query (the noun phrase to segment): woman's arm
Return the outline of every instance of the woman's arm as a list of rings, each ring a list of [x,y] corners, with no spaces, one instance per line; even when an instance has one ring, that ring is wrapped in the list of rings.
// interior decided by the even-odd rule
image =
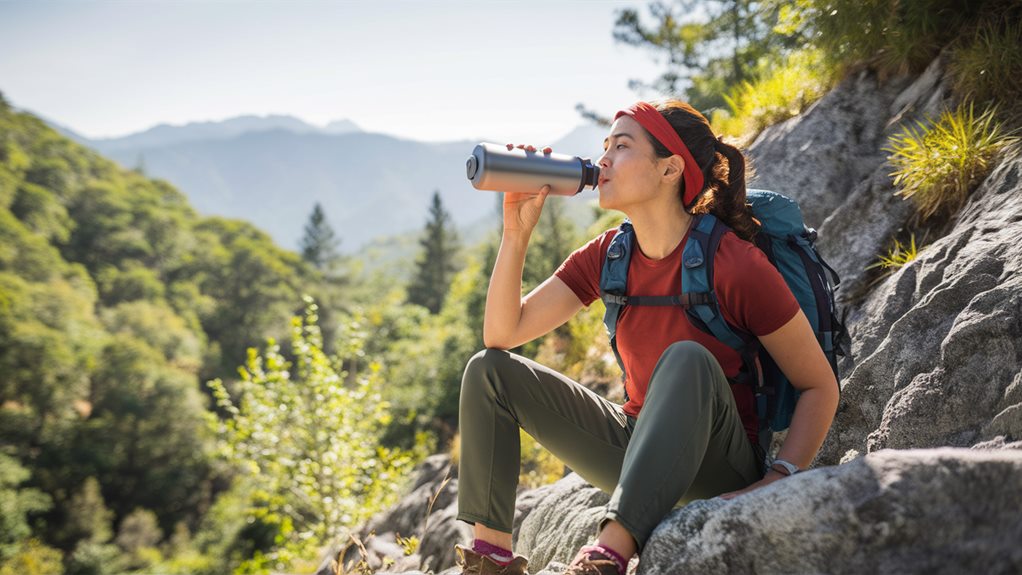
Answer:
[[[510,238],[505,233],[496,261],[488,290],[483,332],[484,345],[488,348],[508,349],[519,346],[545,334],[564,323],[584,306],[571,289],[556,276],[552,276],[523,298],[521,294],[521,281],[528,239]]]
[[[778,454],[778,458],[786,460],[804,470],[811,463],[824,441],[835,416],[839,398],[839,389],[832,369],[818,342],[805,314],[800,310],[789,322],[771,334],[759,338],[765,348],[795,388],[801,391],[786,438]]]
[[[760,341],[795,388],[801,391],[786,438],[779,451],[778,458],[791,462],[803,469],[809,466],[825,439],[835,415],[839,398],[839,389],[833,372],[804,313],[800,309],[797,314],[783,326],[770,334],[759,337]],[[784,477],[780,472],[769,470],[764,478],[744,489],[722,495],[725,500],[763,486]]]
[[[483,327],[483,339],[485,347],[505,349],[516,347],[543,335],[562,324],[582,308],[582,303],[569,287],[553,275],[523,298],[521,283],[527,249],[532,232],[540,216],[549,188],[545,186],[539,195],[505,193],[503,206],[504,218],[503,234],[488,288]]]

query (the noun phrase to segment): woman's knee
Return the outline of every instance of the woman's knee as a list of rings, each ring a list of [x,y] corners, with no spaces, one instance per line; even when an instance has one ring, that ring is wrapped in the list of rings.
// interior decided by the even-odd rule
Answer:
[[[701,363],[713,365],[717,365],[717,360],[709,350],[701,344],[694,341],[686,340],[672,343],[664,351],[660,359],[662,361],[693,363]]]
[[[484,376],[498,369],[510,359],[510,353],[504,350],[488,348],[478,352],[469,359],[466,366],[463,378],[469,378],[478,379],[478,376]]]
[[[653,380],[659,380],[665,378],[672,380],[682,376],[687,382],[685,386],[666,386],[675,392],[684,391],[695,391],[695,387],[702,386],[710,390],[718,385],[718,380],[727,381],[717,360],[705,346],[693,341],[680,341],[672,344],[665,349],[653,373]],[[650,393],[656,387],[664,386],[654,386],[651,379],[650,386]],[[667,391],[658,388],[659,393]]]
[[[499,379],[494,376],[511,360],[510,353],[504,350],[488,348],[480,351],[470,358],[463,373],[462,386],[463,392],[466,387],[475,386],[486,383],[491,384]]]

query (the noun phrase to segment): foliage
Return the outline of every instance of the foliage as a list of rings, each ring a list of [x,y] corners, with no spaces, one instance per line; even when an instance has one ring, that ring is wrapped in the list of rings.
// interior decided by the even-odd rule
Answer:
[[[894,184],[900,187],[898,194],[915,201],[920,219],[924,221],[935,216],[948,216],[958,211],[964,204],[968,196],[993,167],[993,161],[1004,147],[1016,141],[1015,137],[1006,135],[1000,124],[995,119],[994,112],[989,109],[976,117],[972,105],[968,104],[946,111],[931,125],[920,122],[891,138],[889,147],[884,149],[890,153],[888,159],[894,169]]]
[[[1001,18],[991,18],[978,25],[974,34],[966,35],[954,51],[949,66],[955,92],[979,104],[995,104],[1001,106],[1017,120],[1022,113],[1022,18],[1022,6],[1016,6],[1013,11],[1006,10]]]
[[[0,575],[61,575],[65,572],[62,563],[62,555],[59,550],[47,546],[35,539],[31,539],[18,546],[11,556],[6,559],[0,558]]]
[[[444,207],[439,192],[434,190],[430,207],[428,219],[423,236],[420,240],[421,251],[416,263],[415,274],[408,288],[408,302],[426,307],[433,314],[439,313],[445,299],[452,277],[459,267],[457,260],[459,242],[449,214]]]
[[[113,513],[108,510],[100,490],[99,482],[93,477],[88,477],[72,497],[67,507],[67,518],[59,538],[66,544],[85,543],[105,544],[110,540],[112,534],[111,523],[113,519]]]
[[[780,64],[759,70],[754,81],[744,81],[730,90],[724,97],[731,111],[715,110],[710,118],[716,133],[737,137],[750,142],[764,128],[797,115],[826,93],[833,81],[826,68],[822,64],[822,54],[816,50],[805,50],[792,53]]]
[[[397,544],[403,549],[404,555],[408,556],[413,554],[418,550],[420,543],[420,539],[416,536],[403,537],[399,535],[396,538]]]
[[[579,244],[581,240],[577,226],[566,216],[565,202],[573,200],[571,198],[557,197],[548,197],[544,205],[543,211],[531,238],[523,276],[523,290],[529,291],[547,279]]]
[[[21,542],[27,539],[31,532],[27,516],[50,508],[51,502],[49,497],[37,489],[21,487],[31,474],[13,458],[0,452],[0,562],[17,554]]]
[[[11,543],[21,556],[44,555],[59,547],[69,572],[115,572],[125,557],[110,541],[113,524],[122,524],[135,508],[151,509],[159,529],[166,534],[177,524],[196,524],[226,484],[230,472],[214,467],[200,377],[232,376],[247,347],[267,336],[283,334],[304,285],[329,301],[338,297],[319,272],[248,224],[217,218],[199,218],[182,194],[169,185],[121,168],[57,134],[37,118],[0,104],[0,448],[31,473],[16,494],[39,494],[53,503],[51,509],[32,511],[31,534],[23,532],[25,514],[4,514],[16,535]],[[153,562],[164,552],[162,543],[135,553],[135,559]],[[33,548],[29,536],[42,542]]]
[[[874,67],[883,75],[919,72],[935,58],[943,47],[953,42],[965,30],[984,17],[990,7],[1006,3],[1002,0],[799,0],[782,11],[779,29],[786,32],[800,32],[822,51],[828,66],[838,70],[845,70],[863,64]]]
[[[114,542],[127,557],[126,567],[130,569],[142,569],[163,559],[157,547],[164,535],[159,527],[156,514],[151,511],[143,509],[136,509],[123,519]]]
[[[663,95],[679,95],[684,90],[686,99],[698,109],[707,110],[724,107],[723,95],[744,82],[755,80],[757,67],[763,62],[775,59],[799,44],[801,31],[794,27],[785,34],[775,29],[780,20],[783,3],[775,0],[760,1],[744,0],[680,0],[670,3],[657,0],[647,5],[654,24],[646,26],[635,9],[624,9],[619,12],[614,29],[614,38],[623,43],[646,48],[666,58],[666,72],[650,86],[634,79],[630,84],[635,89],[650,89]],[[695,19],[694,14],[705,15],[705,19]]]
[[[308,551],[392,502],[404,478],[425,450],[425,437],[413,452],[379,446],[379,440],[389,420],[388,405],[379,398],[379,364],[371,363],[359,372],[344,372],[323,352],[315,305],[309,300],[304,317],[292,319],[291,342],[293,361],[287,361],[272,340],[262,355],[251,349],[242,377],[238,397],[234,400],[220,380],[210,382],[220,408],[229,414],[229,418],[212,422],[221,438],[221,453],[245,473],[245,479],[257,486],[251,516],[276,527],[278,548],[264,557],[269,561],[285,563],[297,551]],[[360,349],[360,341],[348,341],[349,351],[356,355]]]

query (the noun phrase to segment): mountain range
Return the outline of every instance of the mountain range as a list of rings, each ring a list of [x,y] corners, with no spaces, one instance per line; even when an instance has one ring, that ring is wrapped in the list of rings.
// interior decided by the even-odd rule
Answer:
[[[346,253],[352,253],[376,238],[420,230],[426,221],[429,198],[436,189],[458,228],[477,228],[496,219],[497,195],[475,190],[465,176],[465,161],[477,142],[468,140],[438,143],[414,141],[363,131],[352,120],[340,120],[319,128],[289,115],[242,116],[222,121],[194,123],[178,126],[162,124],[139,133],[116,138],[88,139],[59,124],[50,123],[67,136],[128,167],[143,170],[148,176],[168,180],[185,194],[200,213],[248,220],[269,233],[280,246],[296,249],[314,204],[320,202]],[[583,124],[551,145],[556,151],[598,158],[606,128]],[[584,201],[575,203],[571,212],[587,212]]]

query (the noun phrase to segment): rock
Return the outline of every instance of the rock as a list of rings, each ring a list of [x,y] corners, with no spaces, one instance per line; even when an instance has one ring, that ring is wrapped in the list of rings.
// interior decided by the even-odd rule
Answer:
[[[844,202],[859,183],[875,171],[886,159],[881,149],[886,143],[887,113],[876,113],[888,110],[910,81],[904,78],[881,84],[871,73],[863,72],[846,80],[798,116],[765,129],[747,150],[755,170],[755,177],[748,183],[751,187],[768,189],[788,195],[799,201],[807,226],[818,228],[830,214]]]
[[[595,539],[598,522],[609,499],[609,495],[599,489],[587,484],[578,474],[573,473],[553,484],[538,488],[532,496],[540,500],[523,520],[515,543],[517,552],[529,558],[530,568],[534,570],[553,561],[569,563],[579,548]]]
[[[1004,435],[1008,443],[1022,439],[1022,275],[1018,274],[1022,266],[1022,160],[1017,156],[1003,160],[975,193],[946,236],[921,250],[917,258],[878,286],[851,316],[852,351],[857,366],[842,382],[842,399],[832,430],[817,460],[823,464],[837,463],[851,449],[866,453],[885,448],[908,448],[946,445],[966,447]]]
[[[670,573],[929,573],[1022,573],[1022,522],[1018,514],[1022,504],[1022,452],[943,448],[905,451],[884,450],[843,465],[811,470],[726,502],[718,498],[694,502],[669,514],[653,533],[638,565],[639,575]]]

